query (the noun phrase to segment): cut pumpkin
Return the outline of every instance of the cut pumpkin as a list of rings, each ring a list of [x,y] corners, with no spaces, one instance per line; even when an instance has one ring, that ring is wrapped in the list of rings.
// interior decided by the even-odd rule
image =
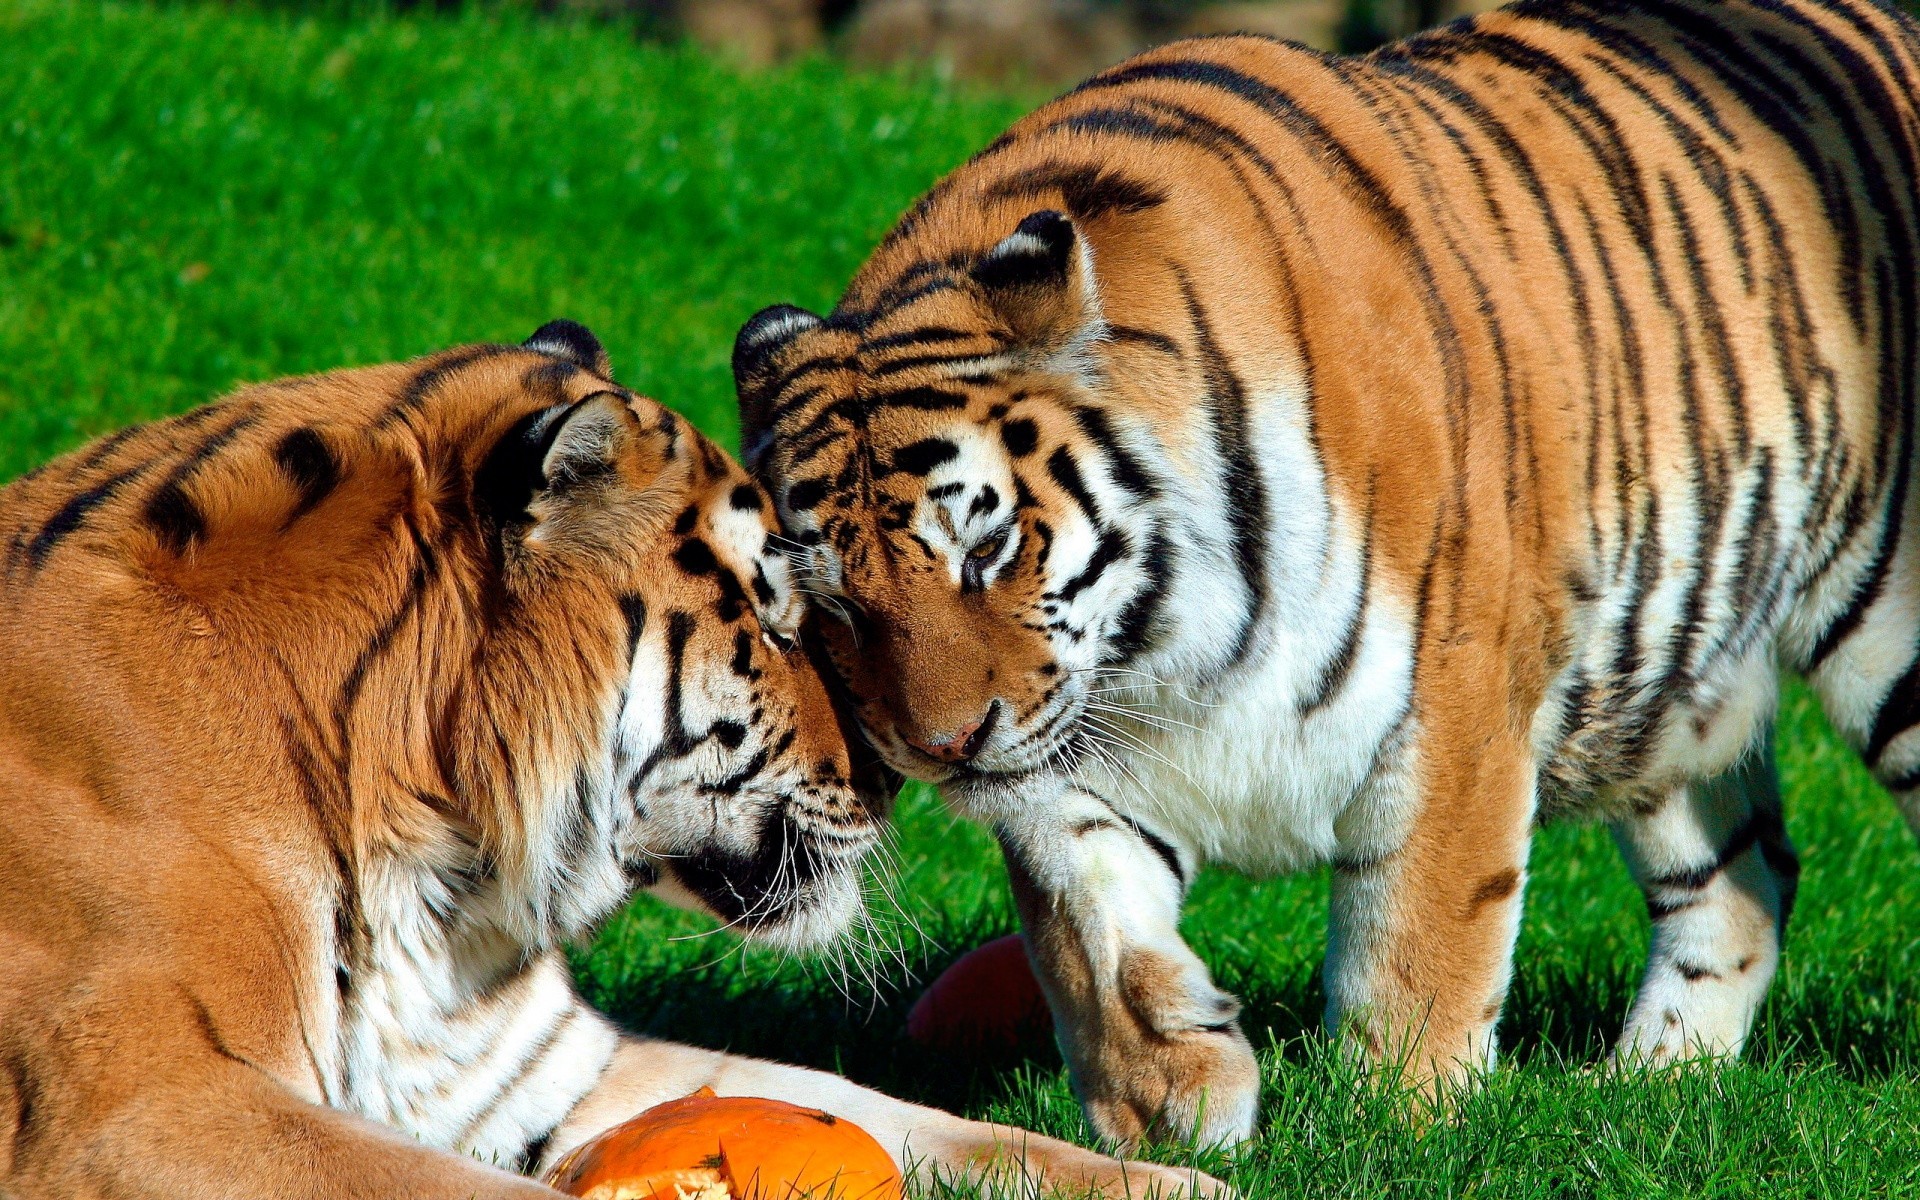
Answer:
[[[704,1087],[692,1095],[660,1104],[582,1144],[559,1161],[545,1178],[548,1185],[583,1200],[901,1200],[901,1177],[890,1155],[862,1128],[823,1111],[762,1098],[719,1097]]]

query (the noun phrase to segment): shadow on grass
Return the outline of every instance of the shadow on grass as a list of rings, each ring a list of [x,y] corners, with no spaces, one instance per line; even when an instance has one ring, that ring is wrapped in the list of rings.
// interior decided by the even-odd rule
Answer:
[[[843,972],[824,961],[747,959],[744,970],[738,958],[665,972],[609,988],[587,986],[588,998],[629,1032],[828,1070],[899,1097],[953,1111],[976,1111],[1009,1098],[1023,1075],[1056,1073],[1063,1064],[1049,1031],[1036,1032],[1016,1043],[954,1052],[921,1046],[906,1037],[907,1013],[924,985],[971,947],[998,935],[996,931],[945,940],[954,947],[913,964],[918,983],[904,978],[897,960],[877,979],[855,972]]]

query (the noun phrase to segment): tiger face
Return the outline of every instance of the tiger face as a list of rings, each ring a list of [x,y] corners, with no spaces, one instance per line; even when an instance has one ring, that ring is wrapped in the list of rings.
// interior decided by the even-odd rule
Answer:
[[[866,316],[838,312],[827,320],[786,306],[765,310],[743,329],[734,354],[750,466],[774,484],[803,588],[819,597],[826,643],[876,744],[896,768],[921,779],[981,783],[1032,771],[1076,751],[1088,700],[1106,674],[1138,654],[1156,617],[1155,565],[1168,551],[1145,505],[1155,489],[1137,459],[1151,449],[1129,447],[1085,393],[1092,345],[1103,329],[1091,306],[1090,254],[1064,215],[1042,211],[973,255],[956,255],[942,276],[923,271],[921,293]]]
[[[751,936],[792,948],[816,945],[843,931],[860,910],[862,865],[884,819],[893,783],[867,753],[857,764],[823,680],[801,642],[806,607],[779,548],[772,508],[763,490],[726,454],[672,412],[607,383],[592,351],[572,388],[584,397],[533,408],[512,422],[476,475],[481,510],[492,513],[510,598],[519,583],[536,592],[555,583],[555,567],[567,557],[607,573],[600,582],[627,648],[595,782],[570,801],[592,810],[600,794],[611,800],[605,818],[621,879],[679,905],[703,910]],[[541,463],[533,496],[526,493],[526,466]],[[550,338],[533,348],[565,351],[565,342]],[[567,653],[558,644],[547,651],[548,662]]]

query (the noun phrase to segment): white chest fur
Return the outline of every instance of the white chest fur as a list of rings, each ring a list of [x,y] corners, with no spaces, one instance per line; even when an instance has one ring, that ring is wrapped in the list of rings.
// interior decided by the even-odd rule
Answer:
[[[424,1142],[503,1165],[515,1161],[531,1141],[549,1132],[593,1085],[613,1052],[616,1034],[610,1025],[575,997],[563,958],[555,950],[524,958],[524,951],[503,937],[439,925],[424,903],[373,903],[364,965],[350,976],[341,1016],[334,1104],[415,1135]]]
[[[1220,504],[1171,506],[1167,515],[1184,556],[1165,605],[1173,635],[1133,672],[1103,675],[1091,721],[1108,752],[1088,757],[1079,774],[1116,807],[1204,859],[1263,874],[1291,871],[1339,855],[1372,855],[1396,844],[1401,824],[1390,816],[1404,806],[1397,758],[1404,753],[1412,640],[1411,611],[1368,573],[1364,512],[1345,511],[1331,496],[1314,449],[1299,388],[1281,387],[1251,396],[1249,434],[1265,494],[1266,598],[1246,659],[1210,684],[1227,637],[1221,615],[1245,610],[1247,588],[1232,559],[1230,522]],[[1218,477],[1226,465],[1196,451],[1184,454],[1194,493],[1225,497]]]

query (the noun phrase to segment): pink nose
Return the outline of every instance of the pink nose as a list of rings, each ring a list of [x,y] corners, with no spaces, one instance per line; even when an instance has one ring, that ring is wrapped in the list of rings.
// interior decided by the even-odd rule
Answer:
[[[1000,707],[996,700],[982,717],[939,739],[924,739],[906,734],[902,735],[910,746],[941,763],[955,764],[972,760],[984,746],[993,729]]]

